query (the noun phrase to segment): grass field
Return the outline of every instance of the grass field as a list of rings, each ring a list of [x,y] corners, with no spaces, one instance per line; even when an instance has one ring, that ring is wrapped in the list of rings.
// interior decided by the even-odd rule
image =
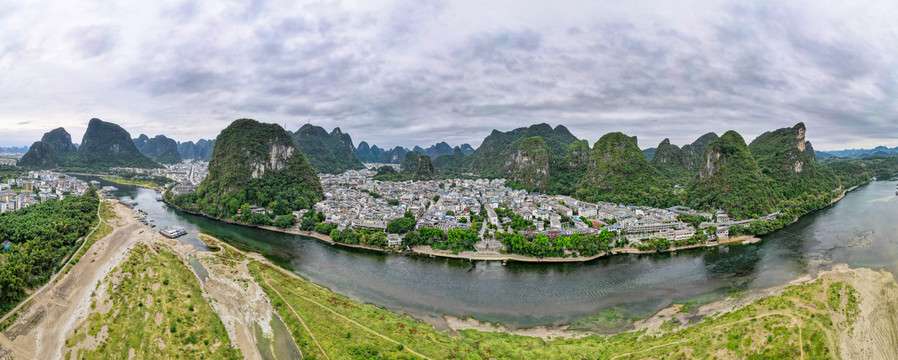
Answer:
[[[108,290],[90,306],[94,310],[65,343],[69,350],[65,358],[82,359],[140,358],[191,359],[231,359],[242,358],[239,350],[233,348],[221,321],[203,296],[197,278],[175,255],[161,248],[152,249],[140,243],[132,251],[128,260],[104,280]]]
[[[838,358],[834,332],[837,327],[851,327],[852,316],[857,314],[857,299],[852,288],[845,284],[825,286],[820,281],[788,287],[781,295],[766,298],[732,312],[704,319],[695,325],[684,327],[674,321],[661,327],[667,331],[657,336],[646,335],[644,331],[618,334],[608,337],[594,335],[578,339],[543,339],[509,334],[462,330],[458,336],[451,336],[446,332],[437,332],[430,326],[414,319],[373,306],[356,302],[301,279],[285,274],[283,270],[258,262],[252,262],[248,268],[272,300],[275,309],[287,325],[307,359],[401,359],[405,358],[458,359],[506,358],[511,359],[606,359],[657,358],[674,359],[707,358],[818,359]],[[835,320],[833,314],[848,315]]]

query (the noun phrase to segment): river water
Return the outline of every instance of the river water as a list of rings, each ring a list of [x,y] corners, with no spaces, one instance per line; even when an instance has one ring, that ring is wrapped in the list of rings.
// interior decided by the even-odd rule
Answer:
[[[793,225],[766,236],[757,244],[696,249],[657,255],[616,255],[584,263],[544,264],[488,262],[376,253],[331,245],[306,237],[228,224],[178,211],[154,200],[155,191],[115,183],[120,196],[131,196],[158,226],[181,225],[191,232],[180,241],[204,247],[195,235],[201,230],[243,249],[258,251],[314,282],[357,300],[405,312],[434,323],[443,314],[473,317],[481,321],[496,322],[512,327],[576,323],[578,328],[600,331],[617,331],[628,327],[626,322],[609,324],[587,319],[609,309],[624,317],[646,317],[675,302],[719,300],[727,296],[780,285],[805,274],[813,275],[838,263],[846,263],[853,267],[868,267],[898,273],[898,202],[894,182],[879,181],[860,187],[835,205],[804,217]]]

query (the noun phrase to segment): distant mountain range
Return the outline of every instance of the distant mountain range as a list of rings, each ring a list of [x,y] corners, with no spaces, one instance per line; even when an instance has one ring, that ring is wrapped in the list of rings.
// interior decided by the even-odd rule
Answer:
[[[0,147],[0,153],[15,154],[23,154],[27,152],[29,148],[28,146],[24,146],[18,147],[13,146],[11,147]]]
[[[817,153],[819,158],[824,159],[832,157],[858,158],[862,158],[870,156],[898,156],[898,147],[889,148],[884,146],[879,146],[872,149],[853,149],[839,150],[820,152]]]

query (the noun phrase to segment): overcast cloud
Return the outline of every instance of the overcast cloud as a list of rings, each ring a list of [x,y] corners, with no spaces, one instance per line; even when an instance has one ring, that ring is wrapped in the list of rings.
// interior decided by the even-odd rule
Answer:
[[[285,125],[292,131],[308,121],[329,129],[337,125],[357,142],[364,140],[385,147],[469,142],[476,147],[492,129],[507,130],[536,123],[564,124],[578,137],[594,141],[606,132],[619,131],[638,136],[641,148],[653,147],[665,137],[682,146],[708,131],[738,130],[749,140],[765,131],[804,121],[817,150],[898,144],[898,1],[745,1],[741,2],[677,1],[345,1],[341,2],[249,1],[0,1],[0,146],[29,144],[51,129],[62,125],[79,141],[91,116],[118,123],[134,136],[164,134],[181,141],[213,138],[232,120],[244,117]]]

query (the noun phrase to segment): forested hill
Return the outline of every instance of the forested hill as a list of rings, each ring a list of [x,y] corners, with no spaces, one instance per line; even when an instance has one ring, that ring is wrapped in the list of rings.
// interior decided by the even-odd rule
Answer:
[[[75,148],[71,141],[71,136],[62,128],[55,129],[45,134],[41,141],[35,142],[19,162],[19,166],[28,168],[41,169],[61,168],[69,170],[95,170],[104,171],[112,167],[160,168],[160,164],[144,155],[137,148],[129,133],[118,125],[93,118],[90,122],[79,147]]]
[[[318,126],[307,124],[301,127],[293,136],[297,144],[313,167],[318,173],[338,174],[350,170],[360,170],[365,168],[361,161],[355,155],[355,149],[350,135],[341,131],[339,127],[329,133],[324,129]]]
[[[160,163],[167,164],[173,164],[181,162],[182,159],[178,150],[178,145],[176,141],[163,135],[158,135],[150,139],[146,134],[140,134],[139,138],[133,139],[135,145],[141,153]]]
[[[172,202],[180,207],[218,217],[231,218],[241,221],[259,224],[271,224],[274,220],[263,214],[251,214],[249,210],[251,206],[265,207],[272,211],[272,216],[285,216],[284,221],[289,221],[291,211],[311,208],[315,203],[323,199],[323,191],[315,171],[289,134],[279,125],[262,123],[249,119],[240,119],[233,122],[218,135],[209,166],[209,173],[195,192],[173,198]]]
[[[532,164],[520,161],[524,159],[515,155],[520,149],[523,139],[539,137],[548,151],[547,156],[551,159],[564,157],[570,144],[578,139],[570,133],[566,127],[559,125],[553,129],[550,125],[544,123],[515,129],[507,132],[501,132],[495,129],[484,140],[472,155],[470,168],[473,173],[488,177],[502,177],[528,168],[532,170],[538,170],[537,176],[542,176],[543,169],[534,168]],[[522,184],[538,182],[536,179],[524,179]],[[537,143],[532,141],[522,145],[532,148]],[[542,165],[549,166],[548,162],[540,161],[537,167]],[[550,171],[546,167],[545,172]],[[545,185],[540,188],[547,188]]]
[[[54,168],[71,161],[78,151],[72,142],[71,136],[65,129],[60,127],[44,134],[41,140],[34,143],[21,159],[18,163],[19,166],[31,168],[39,168],[43,169]]]
[[[78,159],[82,165],[90,167],[133,167],[150,168],[161,167],[158,163],[143,155],[136,147],[129,133],[119,125],[93,118],[89,123],[78,150]]]
[[[820,164],[806,135],[807,130],[802,122],[794,126],[770,131],[758,137],[748,146],[740,134],[730,130],[722,138],[713,132],[706,133],[691,143],[678,147],[666,139],[655,148],[640,150],[635,138],[619,133],[606,134],[591,148],[586,140],[578,140],[561,125],[554,129],[545,123],[506,132],[494,130],[472,156],[456,152],[452,155],[444,155],[433,162],[437,174],[452,176],[469,172],[488,178],[506,178],[511,187],[575,196],[586,201],[605,201],[662,207],[685,205],[703,210],[724,209],[737,218],[762,216],[783,209],[793,209],[792,214],[810,209],[812,204],[822,203],[838,194],[838,189],[856,185],[873,176],[893,176],[898,168],[898,157],[876,156],[862,160],[832,159]]]

